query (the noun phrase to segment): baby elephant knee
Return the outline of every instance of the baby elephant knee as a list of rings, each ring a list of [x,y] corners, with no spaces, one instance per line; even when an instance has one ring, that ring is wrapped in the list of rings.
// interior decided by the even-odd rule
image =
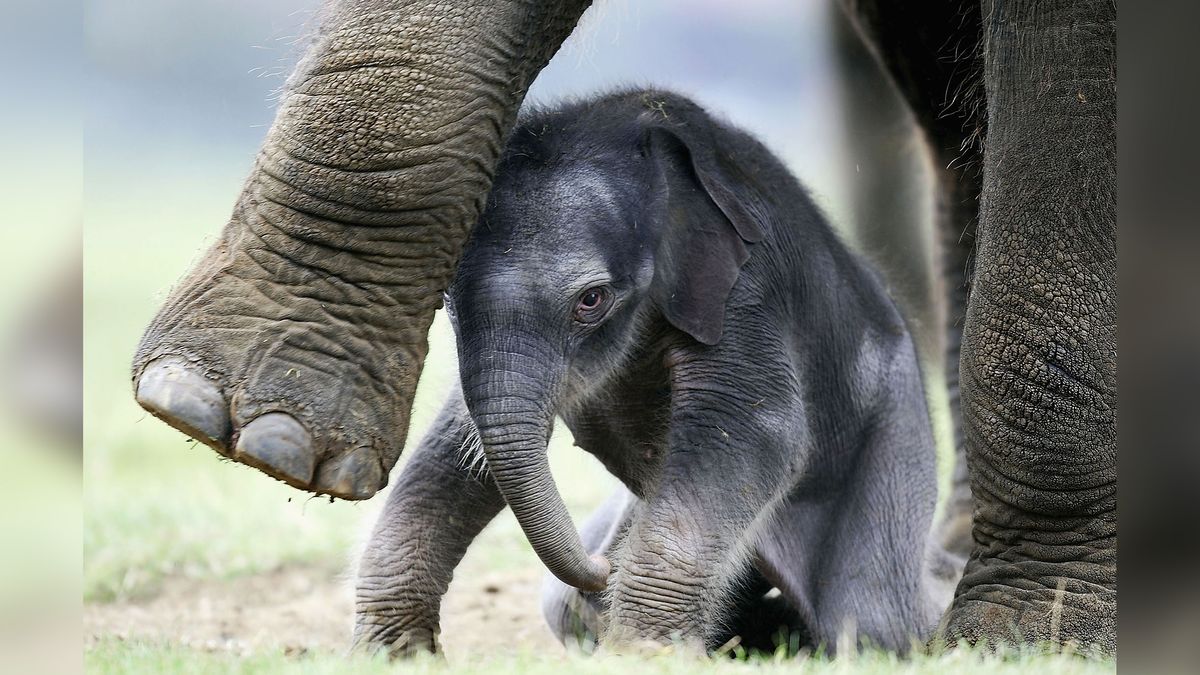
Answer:
[[[542,591],[542,613],[550,628],[561,643],[568,647],[577,646],[585,651],[592,651],[598,642],[598,638],[603,632],[606,609],[599,593],[585,593],[562,582],[548,573],[543,580]]]

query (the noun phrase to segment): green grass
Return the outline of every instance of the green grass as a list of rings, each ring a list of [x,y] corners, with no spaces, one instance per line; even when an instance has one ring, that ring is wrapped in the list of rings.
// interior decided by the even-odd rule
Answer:
[[[169,646],[111,641],[97,645],[85,655],[85,666],[90,673],[236,673],[243,674],[280,672],[331,675],[405,672],[415,675],[467,674],[578,675],[613,675],[633,672],[643,675],[749,675],[753,673],[786,673],[790,675],[868,675],[879,673],[910,675],[940,675],[959,672],[981,675],[1026,675],[1030,673],[1057,673],[1063,675],[1097,675],[1115,672],[1115,662],[1090,659],[1070,654],[1029,651],[998,656],[967,648],[936,656],[922,655],[906,658],[880,652],[868,652],[844,659],[764,657],[700,660],[671,654],[646,658],[577,655],[553,656],[525,653],[506,654],[496,657],[481,655],[449,664],[441,658],[419,657],[399,665],[380,658],[334,654],[290,654],[278,651],[265,651],[242,655],[201,651]]]

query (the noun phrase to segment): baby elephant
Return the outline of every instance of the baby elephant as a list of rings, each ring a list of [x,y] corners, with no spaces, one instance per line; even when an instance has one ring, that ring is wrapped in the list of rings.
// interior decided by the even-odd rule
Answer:
[[[831,647],[845,634],[897,651],[930,634],[951,590],[935,573],[929,534],[936,496],[934,443],[912,339],[877,275],[841,243],[795,178],[763,145],[675,93],[647,90],[623,92],[524,115],[503,152],[491,194],[445,299],[456,333],[462,382],[402,473],[364,555],[357,590],[357,642],[398,652],[436,648],[440,599],[468,544],[505,504],[510,506],[537,554],[552,573],[543,601],[545,615],[561,639],[588,635],[614,647],[649,641],[713,648],[738,635],[744,645],[768,647],[782,627],[809,644]],[[546,444],[556,414],[567,424],[579,446],[597,457],[624,485],[577,533],[547,467]],[[475,452],[487,471],[471,471]]]

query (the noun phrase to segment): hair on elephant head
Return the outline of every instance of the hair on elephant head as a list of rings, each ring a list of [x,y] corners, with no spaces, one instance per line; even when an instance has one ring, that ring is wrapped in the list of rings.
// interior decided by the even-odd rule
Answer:
[[[721,339],[726,302],[752,247],[768,227],[765,191],[738,165],[714,150],[711,118],[691,101],[666,92],[633,90],[549,111],[530,110],[521,118],[501,158],[493,190],[447,294],[447,306],[457,331],[464,396],[479,431],[489,467],[535,549],[553,572],[573,585],[599,587],[604,566],[585,557],[545,463],[546,444],[554,414],[603,384],[632,356],[644,332],[666,324],[708,346]]]

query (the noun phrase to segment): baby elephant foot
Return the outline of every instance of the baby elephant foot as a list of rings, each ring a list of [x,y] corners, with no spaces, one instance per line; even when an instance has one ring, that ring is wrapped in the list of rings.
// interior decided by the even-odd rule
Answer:
[[[144,335],[134,360],[133,377],[137,402],[156,417],[232,459],[254,467],[297,488],[347,499],[368,499],[384,486],[406,436],[410,404],[427,349],[426,335],[440,299],[439,278],[449,275],[450,263],[434,267],[435,274],[388,265],[385,256],[361,254],[290,236],[269,226],[281,214],[271,214],[269,205],[240,208],[219,242],[178,285]],[[356,245],[349,232],[337,243],[349,250]],[[412,244],[412,256],[422,252],[422,245]]]
[[[420,654],[440,654],[438,641],[439,627],[436,610],[429,611],[397,608],[391,604],[384,605],[380,603],[364,608],[361,600],[355,619],[351,651],[357,653],[376,654],[383,652],[391,659],[407,658]]]
[[[649,621],[632,620],[619,605],[613,613],[601,641],[601,651],[608,653],[646,657],[671,654],[704,657],[707,652],[707,645],[701,629],[697,626],[679,627],[681,617],[666,613],[656,615]]]
[[[356,629],[350,652],[372,655],[386,653],[387,657],[393,660],[409,658],[419,655],[441,655],[437,641],[437,632],[429,628],[414,628],[395,632],[373,634],[369,631],[362,634]]]
[[[685,638],[681,637],[654,639],[643,637],[636,637],[631,633],[620,636],[610,633],[601,643],[597,653],[648,658],[663,656],[683,656],[695,658],[705,657],[707,653],[704,641],[698,638]]]

